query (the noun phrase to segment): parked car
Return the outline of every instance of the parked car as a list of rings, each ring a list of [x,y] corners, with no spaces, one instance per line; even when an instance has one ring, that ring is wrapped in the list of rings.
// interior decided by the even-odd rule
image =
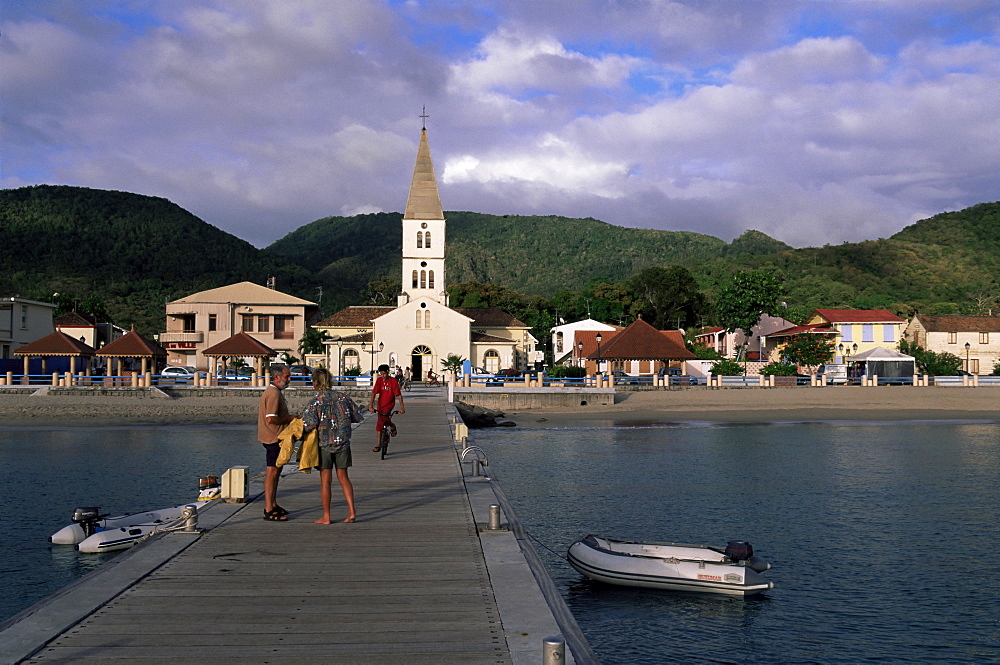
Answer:
[[[612,373],[616,384],[633,385],[637,385],[641,382],[639,377],[635,377],[628,374],[621,370],[613,370]]]
[[[177,383],[184,383],[188,381],[192,381],[195,375],[198,370],[194,367],[190,366],[166,366],[160,372],[161,379],[170,379]]]
[[[223,370],[219,375],[218,373],[215,378],[222,381],[249,381],[254,370],[249,367],[242,367],[235,370],[231,368]]]
[[[311,378],[312,374],[311,368],[307,365],[298,364],[289,366],[290,374],[293,379],[297,377],[304,377]]]

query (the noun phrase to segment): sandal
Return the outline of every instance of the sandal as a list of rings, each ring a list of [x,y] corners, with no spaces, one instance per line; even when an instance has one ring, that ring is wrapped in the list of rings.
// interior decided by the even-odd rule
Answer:
[[[390,429],[390,434],[393,438],[394,437],[397,435],[397,428],[394,426],[393,425]]]
[[[287,516],[279,514],[275,509],[271,511],[265,511],[263,517],[264,520],[271,521],[287,521]]]
[[[276,514],[280,516],[287,516],[289,513],[289,511],[280,506],[276,504],[274,508],[271,512]]]

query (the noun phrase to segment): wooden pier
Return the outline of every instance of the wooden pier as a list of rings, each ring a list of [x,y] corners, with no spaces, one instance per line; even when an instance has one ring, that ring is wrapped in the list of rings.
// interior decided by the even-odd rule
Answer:
[[[561,631],[510,533],[480,535],[484,499],[470,500],[468,470],[458,460],[449,417],[440,391],[406,394],[407,412],[396,419],[401,434],[392,440],[386,461],[373,452],[374,428],[370,420],[355,431],[352,446],[354,465],[349,471],[355,487],[358,517],[356,524],[319,525],[319,473],[294,472],[281,478],[279,501],[291,514],[287,523],[262,520],[262,499],[245,505],[218,505],[204,512],[203,522],[221,522],[200,535],[166,534],[104,566],[123,580],[108,582],[95,574],[61,596],[42,603],[26,620],[56,625],[51,616],[88,602],[72,595],[107,596],[25,659],[24,663],[226,663],[491,664],[541,662],[543,640]],[[338,482],[333,483],[333,516],[337,521],[346,515]],[[0,636],[20,640],[16,624]]]

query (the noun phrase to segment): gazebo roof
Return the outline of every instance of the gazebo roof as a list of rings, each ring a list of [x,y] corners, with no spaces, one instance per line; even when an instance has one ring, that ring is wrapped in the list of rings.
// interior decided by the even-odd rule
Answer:
[[[684,346],[680,331],[660,331],[641,319],[638,319],[626,328],[612,337],[601,349],[600,360],[664,360],[668,359],[687,360],[697,357]],[[597,360],[596,351],[587,354],[588,359]],[[585,341],[585,354],[589,348]]]
[[[121,358],[136,357],[163,358],[167,357],[167,351],[159,345],[144,338],[133,329],[121,337],[111,342],[96,352],[96,356]]]
[[[58,331],[20,347],[13,351],[13,355],[34,357],[41,356],[83,356],[87,357],[95,355],[95,350],[89,345],[62,332]]]
[[[202,355],[217,357],[274,357],[278,353],[245,332],[242,331],[206,349]]]

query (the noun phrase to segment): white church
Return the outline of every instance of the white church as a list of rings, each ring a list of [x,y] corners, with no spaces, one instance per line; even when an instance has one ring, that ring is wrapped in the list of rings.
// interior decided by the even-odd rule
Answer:
[[[335,375],[343,375],[348,368],[359,367],[366,372],[382,363],[412,369],[414,379],[425,377],[429,369],[441,374],[443,359],[453,353],[492,373],[507,369],[524,371],[533,360],[537,341],[529,332],[529,327],[505,311],[495,308],[449,308],[445,267],[446,249],[446,225],[437,185],[426,130],[422,128],[413,176],[402,222],[402,289],[396,306],[351,306],[337,312],[313,326],[327,333],[327,365]]]

